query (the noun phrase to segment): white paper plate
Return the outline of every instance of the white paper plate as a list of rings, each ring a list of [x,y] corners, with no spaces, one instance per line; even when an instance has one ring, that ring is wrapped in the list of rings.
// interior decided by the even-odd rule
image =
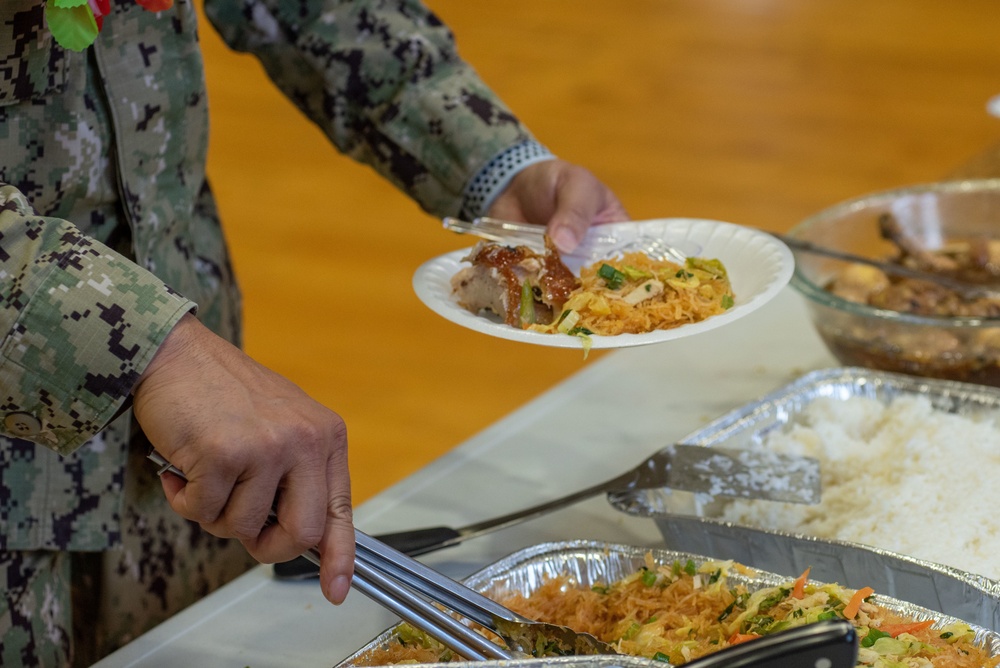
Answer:
[[[730,323],[754,311],[775,296],[790,280],[794,264],[792,253],[782,242],[767,233],[725,222],[699,219],[669,218],[611,224],[615,234],[653,236],[679,248],[691,256],[719,259],[727,269],[735,297],[735,305],[722,314],[713,316],[703,321],[667,330],[659,330],[649,333],[591,337],[593,349],[622,348],[666,342],[713,329]],[[451,252],[424,263],[415,273],[413,283],[418,298],[439,315],[466,328],[500,338],[546,346],[566,348],[582,348],[582,340],[574,336],[526,331],[507,325],[491,314],[474,314],[460,306],[452,294],[451,279],[466,264],[461,260],[470,252],[465,249]],[[578,271],[580,263],[570,256],[563,259],[573,271]]]

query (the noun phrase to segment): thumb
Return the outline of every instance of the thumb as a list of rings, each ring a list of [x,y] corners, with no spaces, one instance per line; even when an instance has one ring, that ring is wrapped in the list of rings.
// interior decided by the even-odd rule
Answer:
[[[548,222],[548,233],[562,253],[571,251],[579,245],[592,225],[607,222],[628,220],[629,216],[616,196],[588,170],[571,165],[563,173],[557,183],[554,194],[554,211]]]

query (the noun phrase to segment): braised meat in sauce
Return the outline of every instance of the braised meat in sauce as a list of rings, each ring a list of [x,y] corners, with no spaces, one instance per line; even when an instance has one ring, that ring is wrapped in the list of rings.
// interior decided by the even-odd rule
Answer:
[[[845,299],[879,308],[926,316],[967,317],[1000,317],[1000,298],[988,297],[967,298],[953,290],[936,283],[912,278],[890,276],[875,267],[853,263],[840,272],[826,287],[829,291]],[[906,267],[978,285],[1000,284],[1000,240],[980,238],[947,243],[940,249],[932,250],[925,248],[915,239],[906,235],[896,218],[884,213],[878,220],[880,234],[896,246],[898,255],[888,260]]]
[[[455,274],[451,282],[453,291],[460,305],[473,312],[490,311],[502,318],[506,324],[520,328],[528,324],[550,324],[559,313],[572,292],[579,286],[579,281],[562,261],[558,251],[552,241],[545,236],[545,253],[538,253],[525,246],[508,246],[487,242],[478,243],[463,260],[472,263]],[[525,309],[526,301],[530,301],[530,307]],[[530,293],[530,300],[523,299]]]

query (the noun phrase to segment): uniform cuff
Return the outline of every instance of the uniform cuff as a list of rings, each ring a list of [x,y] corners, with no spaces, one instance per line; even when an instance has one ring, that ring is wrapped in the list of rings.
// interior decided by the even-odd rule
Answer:
[[[556,158],[545,146],[534,140],[527,140],[508,148],[491,159],[466,186],[463,195],[463,204],[460,215],[467,218],[485,216],[496,198],[519,172],[530,165]]]

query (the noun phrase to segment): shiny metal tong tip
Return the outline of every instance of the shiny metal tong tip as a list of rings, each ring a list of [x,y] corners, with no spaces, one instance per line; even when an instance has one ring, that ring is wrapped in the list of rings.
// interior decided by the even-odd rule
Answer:
[[[591,635],[577,633],[566,627],[533,621],[519,615],[481,594],[453,580],[356,529],[355,571],[352,586],[411,625],[423,631],[468,660],[509,660],[526,656],[615,654],[614,649]],[[438,605],[490,630],[505,642],[506,647],[499,645],[442,609]],[[168,472],[185,479],[184,474],[153,449],[148,458],[158,465],[158,476]],[[318,566],[320,562],[320,552],[312,547],[303,557]],[[272,509],[267,524],[278,521]]]

